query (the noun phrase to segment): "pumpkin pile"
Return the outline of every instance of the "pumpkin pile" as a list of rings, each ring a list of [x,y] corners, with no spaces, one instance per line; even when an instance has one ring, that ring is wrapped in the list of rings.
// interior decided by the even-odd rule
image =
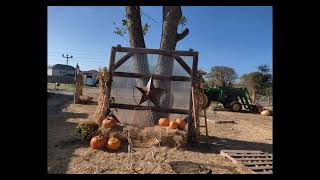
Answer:
[[[111,111],[111,113],[102,121],[101,126],[102,129],[99,130],[99,135],[92,138],[90,142],[90,147],[93,149],[100,149],[104,147],[105,147],[109,150],[110,150],[114,151],[119,149],[121,146],[121,140],[113,135],[109,136],[110,130],[117,126],[117,120]],[[107,135],[102,132],[106,129]]]
[[[100,149],[104,147],[105,147],[109,150],[116,151],[114,150],[118,150],[121,146],[121,142],[118,138],[114,137],[112,137],[109,139],[108,139],[101,135],[100,135],[93,137],[90,142],[90,147],[93,149]]]
[[[173,121],[172,119],[171,121],[167,118],[160,118],[159,121],[159,125],[162,126],[167,126],[172,129],[185,129],[186,123],[187,122],[183,119],[181,118],[177,118]]]

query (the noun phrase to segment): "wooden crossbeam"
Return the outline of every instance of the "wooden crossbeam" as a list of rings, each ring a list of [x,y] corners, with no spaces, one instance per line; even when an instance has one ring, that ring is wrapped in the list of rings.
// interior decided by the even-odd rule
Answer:
[[[112,68],[113,72],[115,70],[129,59],[134,53],[128,53],[124,56],[113,65]]]
[[[148,106],[132,105],[126,104],[112,103],[111,105],[110,103],[110,108],[112,108],[127,109],[134,110],[136,108],[148,108],[152,110],[153,111],[161,112],[165,113],[169,113],[184,114],[189,114],[190,111],[189,110],[179,109],[164,109],[159,107],[153,106]]]
[[[194,56],[198,54],[198,52],[194,51],[179,51],[173,50],[159,49],[155,49],[137,48],[119,47],[112,47],[113,50],[117,52],[131,52],[135,53],[150,54],[156,54],[168,56],[174,56],[172,55],[183,56]]]
[[[176,60],[182,67],[189,75],[192,75],[192,70],[191,69],[185,62],[182,58],[178,56],[174,56],[174,57]]]
[[[191,78],[190,77],[182,76],[170,76],[166,75],[150,74],[150,76],[146,76],[146,74],[141,73],[137,73],[119,72],[113,72],[112,75],[118,77],[138,78],[144,78],[149,79],[151,75],[154,78],[152,79],[160,80],[175,81],[179,81],[190,82],[191,80]]]

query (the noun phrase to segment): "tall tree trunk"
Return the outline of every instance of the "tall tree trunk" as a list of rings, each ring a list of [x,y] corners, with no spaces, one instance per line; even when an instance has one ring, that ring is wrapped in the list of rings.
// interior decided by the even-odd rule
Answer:
[[[177,33],[178,25],[179,25],[179,21],[182,15],[181,6],[163,6],[163,17],[162,34],[160,48],[170,50],[175,50],[177,42],[185,37],[189,32],[187,28],[180,34]],[[174,62],[172,58],[165,56],[159,56],[158,64],[157,65],[156,74],[167,75],[172,75],[173,67]],[[166,108],[170,107],[170,99],[172,95],[171,88],[171,81],[159,81],[159,80],[154,83],[156,87],[163,88],[167,90],[165,98],[161,99],[160,105],[162,108]],[[154,113],[154,117],[158,120],[159,116],[167,118],[168,114],[162,113]]]
[[[140,7],[138,6],[126,6],[126,14],[127,24],[130,40],[130,46],[134,48],[137,47],[146,48],[143,33],[141,19],[140,11]],[[137,54],[132,57],[133,63],[133,71],[137,73],[141,73],[148,74],[149,72],[148,66],[147,55],[141,54]],[[143,86],[147,83],[148,79],[143,80],[138,78],[137,82],[137,86]]]

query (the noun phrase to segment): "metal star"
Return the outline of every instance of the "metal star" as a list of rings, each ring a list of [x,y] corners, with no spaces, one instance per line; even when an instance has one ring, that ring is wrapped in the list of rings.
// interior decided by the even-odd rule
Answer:
[[[141,101],[140,99],[139,105],[148,100],[149,100],[155,104],[157,106],[159,106],[159,102],[158,104],[161,95],[164,91],[166,89],[156,88],[154,87],[153,82],[153,78],[151,77],[148,82],[146,86],[142,88],[136,86],[136,87],[142,94]]]

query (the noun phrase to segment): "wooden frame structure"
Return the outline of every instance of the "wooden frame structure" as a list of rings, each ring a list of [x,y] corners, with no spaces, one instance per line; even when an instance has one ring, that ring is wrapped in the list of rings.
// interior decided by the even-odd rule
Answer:
[[[159,80],[174,81],[178,81],[191,82],[191,87],[195,87],[196,82],[197,80],[198,52],[196,52],[191,49],[188,51],[178,51],[159,49],[135,48],[122,47],[119,45],[116,47],[112,47],[110,57],[109,66],[109,70],[110,78],[107,84],[107,88],[111,95],[111,89],[112,85],[113,77],[141,78],[150,78],[145,76],[148,74],[139,73],[117,72],[114,71],[123,64],[131,57],[136,54],[155,54],[173,57],[173,60],[176,60],[179,65],[191,76],[173,76],[154,74],[150,74],[154,79]],[[163,109],[159,107],[151,106],[144,106],[128,104],[111,103],[109,108],[128,109],[132,110],[135,108],[141,108],[139,107],[149,108],[153,111],[159,112],[168,113],[184,114],[189,115],[188,124],[188,142],[193,141],[195,134],[195,123],[192,117],[192,95],[190,91],[190,105],[189,110],[181,109],[172,109],[174,108],[167,109]],[[192,63],[192,67],[189,67],[185,61],[179,56],[188,56],[193,58]],[[115,63],[116,52],[125,52],[128,53],[116,62]]]

